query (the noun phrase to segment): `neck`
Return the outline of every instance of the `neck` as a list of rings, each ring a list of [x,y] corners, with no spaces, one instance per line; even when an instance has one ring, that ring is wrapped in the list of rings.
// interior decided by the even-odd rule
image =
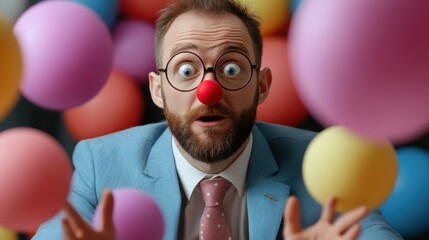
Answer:
[[[176,139],[177,138],[173,138],[177,147],[180,152],[189,163],[194,167],[205,173],[210,174],[217,174],[223,171],[234,162],[241,153],[242,153],[246,146],[249,140],[249,138],[246,139],[246,140],[235,153],[226,159],[223,160],[218,162],[212,163],[207,163],[194,158],[191,156],[184,150]]]

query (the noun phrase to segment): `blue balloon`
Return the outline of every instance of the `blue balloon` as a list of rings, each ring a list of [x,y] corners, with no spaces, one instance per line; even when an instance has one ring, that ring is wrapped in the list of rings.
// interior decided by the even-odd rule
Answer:
[[[119,0],[70,0],[76,2],[81,3],[89,8],[94,11],[98,15],[99,15],[108,27],[111,27],[114,23],[116,19],[119,9],[118,11],[119,5]]]
[[[301,1],[302,0],[292,0],[291,3],[292,9],[291,7],[292,13],[296,13],[295,12],[299,5]]]
[[[397,155],[399,164],[398,177],[394,188],[390,196],[382,205],[380,209],[387,222],[402,235],[406,238],[410,238],[420,236],[429,230],[429,152],[416,147],[405,147],[397,149]]]

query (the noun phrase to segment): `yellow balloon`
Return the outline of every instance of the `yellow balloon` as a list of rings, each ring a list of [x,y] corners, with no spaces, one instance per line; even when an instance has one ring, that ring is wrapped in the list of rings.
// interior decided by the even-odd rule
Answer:
[[[22,70],[22,61],[21,54],[18,43],[13,33],[12,28],[10,23],[8,22],[0,15],[0,100],[0,121],[8,114],[15,105],[18,99],[20,94],[19,90],[19,86],[21,78]]]
[[[289,17],[289,12],[290,0],[271,0],[267,1],[257,0],[239,0],[243,5],[248,7],[251,12],[256,14],[260,18],[261,24],[261,32],[263,36],[264,36],[278,32],[284,27]]]
[[[330,195],[337,198],[336,210],[340,212],[345,212],[360,206],[365,206],[371,209],[379,207],[387,198],[393,189],[397,177],[398,167],[396,153],[393,145],[387,141],[378,141],[362,137],[341,126],[333,126],[324,130],[315,137],[309,145],[304,155],[303,170],[303,174],[304,182],[309,192],[315,200],[322,205]]]
[[[3,240],[18,240],[18,234],[5,228],[0,226],[0,239]]]

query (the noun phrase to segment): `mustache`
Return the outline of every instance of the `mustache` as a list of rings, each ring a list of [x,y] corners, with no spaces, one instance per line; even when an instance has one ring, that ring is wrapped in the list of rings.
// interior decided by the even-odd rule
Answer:
[[[217,105],[209,106],[201,106],[194,109],[189,110],[184,117],[188,120],[192,120],[200,118],[201,116],[208,115],[216,115],[229,116],[233,116],[233,111],[229,108],[225,106],[220,104],[215,104]]]

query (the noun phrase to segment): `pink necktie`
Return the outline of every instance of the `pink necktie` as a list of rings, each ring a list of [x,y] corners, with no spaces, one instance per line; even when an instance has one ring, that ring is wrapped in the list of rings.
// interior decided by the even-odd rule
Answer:
[[[232,240],[231,236],[228,221],[226,216],[222,207],[225,194],[231,185],[230,182],[223,178],[216,178],[214,179],[206,179],[201,181],[199,185],[205,202],[205,206],[200,222],[200,240]]]

